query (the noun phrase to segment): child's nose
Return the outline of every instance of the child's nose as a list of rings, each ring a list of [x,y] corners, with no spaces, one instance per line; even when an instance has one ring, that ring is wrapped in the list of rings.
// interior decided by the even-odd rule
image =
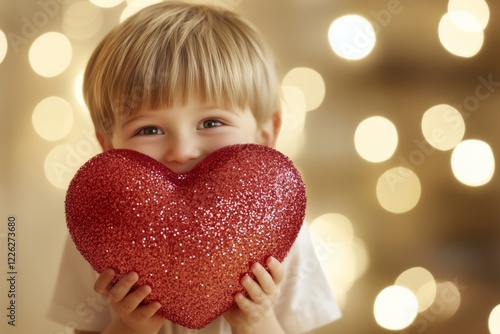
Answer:
[[[165,163],[184,163],[197,158],[200,157],[201,152],[199,146],[195,140],[189,138],[183,137],[179,137],[177,138],[173,138],[169,144],[165,154],[163,158]]]

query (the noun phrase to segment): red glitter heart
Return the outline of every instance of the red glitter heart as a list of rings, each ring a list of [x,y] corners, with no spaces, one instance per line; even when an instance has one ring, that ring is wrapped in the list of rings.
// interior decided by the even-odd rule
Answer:
[[[238,292],[245,292],[239,281],[242,276],[248,273],[250,265],[256,262],[264,263],[266,257],[273,256],[281,261],[285,258],[297,236],[304,219],[306,203],[305,188],[299,173],[288,158],[274,149],[254,144],[245,144],[225,147],[213,153],[187,174],[175,174],[159,162],[143,154],[129,150],[113,150],[97,155],[81,167],[71,182],[66,197],[66,216],[68,229],[78,250],[98,273],[109,267],[115,270],[118,278],[131,271],[137,272],[140,278],[136,286],[147,284],[152,287],[152,292],[144,302],[158,301],[163,305],[157,314],[175,323],[194,329],[202,328],[221,315],[234,304],[233,296]]]

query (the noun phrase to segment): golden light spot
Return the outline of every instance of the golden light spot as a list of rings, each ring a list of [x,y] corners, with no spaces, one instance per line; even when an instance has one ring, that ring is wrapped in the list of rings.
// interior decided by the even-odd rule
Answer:
[[[365,244],[359,239],[354,237],[353,227],[349,219],[341,214],[332,213],[328,213],[320,216],[313,220],[310,226],[311,239],[318,259],[331,287],[332,291],[337,299],[344,300],[346,294],[355,282],[367,269],[369,260]]]
[[[488,325],[489,330],[491,334],[500,334],[500,305],[497,305],[491,312],[489,316]]]
[[[451,165],[454,176],[462,183],[469,186],[481,186],[489,182],[494,175],[495,167],[495,159],[491,147],[485,142],[478,140],[471,139],[463,141],[457,145],[453,151],[451,158]]]
[[[64,13],[62,25],[63,32],[69,37],[75,40],[84,40],[89,39],[96,35],[99,32],[103,25],[103,15],[101,9],[88,2],[81,1],[69,5]]]
[[[441,321],[445,321],[451,318],[455,315],[459,308],[461,303],[461,296],[460,291],[458,287],[455,283],[448,281],[437,283],[437,288],[436,297],[434,301],[430,307],[425,311],[431,315],[437,320]]]
[[[322,103],[325,96],[325,86],[323,78],[319,73],[312,69],[304,67],[298,67],[300,68],[295,68],[289,71],[284,78],[282,84],[285,86],[294,86],[301,89],[305,98],[306,106],[306,111],[314,110]]]
[[[279,137],[277,143],[277,149],[291,157],[295,156],[299,152],[303,142],[303,132],[305,123],[306,111],[306,103],[303,91],[299,88],[294,86],[282,86],[283,101],[282,106],[282,125]]]
[[[418,302],[416,297],[408,288],[400,286],[389,286],[381,291],[377,296],[374,305],[374,313],[376,322],[382,327],[391,330],[400,330],[405,328],[413,322],[418,312]]]
[[[41,101],[35,108],[32,115],[32,123],[34,128],[38,135],[44,139],[51,141],[59,140],[65,137],[70,131],[73,126],[73,120],[74,120],[72,108],[68,101],[60,97],[52,96]]]
[[[368,252],[367,247],[364,241],[360,239],[355,237],[352,244],[352,249],[355,260],[354,264],[356,274],[356,278],[361,278],[367,270],[369,266],[370,260]]]
[[[2,63],[7,53],[8,49],[8,44],[7,39],[5,34],[1,29],[0,32],[0,63]]]
[[[417,204],[421,195],[421,185],[418,176],[411,170],[404,167],[395,167],[387,171],[380,176],[377,183],[376,190],[377,199],[382,207],[386,210],[393,213],[401,213],[406,212],[414,208]]]
[[[70,41],[64,34],[56,32],[48,32],[38,37],[31,46],[29,52],[29,61],[34,71],[38,74],[45,77],[53,77],[58,75],[67,69],[72,59],[72,47]]]
[[[465,133],[465,122],[460,112],[452,106],[445,104],[441,104],[429,108],[424,114],[422,120],[421,127],[424,137],[428,143],[437,149],[444,151],[452,149],[462,140]]]
[[[81,70],[76,77],[74,83],[73,89],[74,95],[77,101],[82,107],[86,107],[86,104],[84,100],[83,93],[83,84],[84,70]]]
[[[328,213],[320,216],[313,220],[311,224],[311,233],[325,240],[330,244],[336,244],[342,242],[348,243],[352,243],[354,235],[352,224],[348,218],[343,215],[334,213]]]
[[[482,48],[484,41],[484,32],[483,30],[472,32],[461,30],[454,24],[449,14],[445,14],[440,21],[438,31],[439,38],[441,43],[446,50],[454,55],[461,57],[468,58],[475,56]]]
[[[448,13],[451,20],[456,27],[467,32],[478,32],[484,30],[489,22],[490,12],[487,2],[483,0],[449,0],[448,5]]]
[[[122,3],[124,1],[122,0],[90,0],[90,2],[99,7],[108,8],[114,7]]]
[[[359,124],[355,132],[354,142],[357,153],[364,159],[371,162],[381,162],[390,158],[394,153],[398,144],[398,136],[396,128],[392,122],[384,117],[375,116],[366,119]]]
[[[419,312],[421,312],[428,308],[433,302],[436,296],[436,292],[437,288],[435,280],[433,276],[427,269],[420,267],[413,267],[401,273],[395,281],[395,285],[403,286],[411,290],[415,295],[418,301],[419,307]]]
[[[328,37],[331,48],[340,57],[350,60],[358,60],[363,58],[370,54],[374,47],[376,42],[376,36],[375,31],[371,23],[363,17],[358,15],[345,15],[333,21],[329,28]]]

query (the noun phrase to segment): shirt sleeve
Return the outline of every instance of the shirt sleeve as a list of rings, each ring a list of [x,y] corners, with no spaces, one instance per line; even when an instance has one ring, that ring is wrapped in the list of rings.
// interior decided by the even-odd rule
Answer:
[[[106,299],[102,297],[93,291],[93,285],[98,275],[85,260],[78,251],[74,245],[69,235],[65,244],[57,281],[54,292],[52,301],[47,314],[48,318],[63,325],[67,328],[74,328],[87,331],[100,331],[104,330],[111,320],[111,312]]]
[[[308,332],[332,322],[340,318],[341,313],[331,291],[330,286],[324,274],[315,252],[310,236],[308,224],[304,223],[294,244],[284,262],[286,269],[286,276],[281,286],[282,288],[280,296],[275,306],[275,312],[279,321],[286,333],[293,334],[299,334]]]

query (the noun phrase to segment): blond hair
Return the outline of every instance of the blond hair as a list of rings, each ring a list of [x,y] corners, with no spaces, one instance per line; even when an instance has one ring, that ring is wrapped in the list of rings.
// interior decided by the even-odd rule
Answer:
[[[129,115],[142,108],[153,110],[172,106],[177,103],[183,104],[192,98],[226,108],[251,109],[258,123],[264,122],[281,109],[280,95],[273,58],[256,29],[250,24],[232,11],[211,5],[191,4],[175,1],[167,1],[146,8],[126,20],[110,32],[97,47],[89,60],[84,77],[84,96],[96,129],[106,135],[111,135],[117,119]]]

